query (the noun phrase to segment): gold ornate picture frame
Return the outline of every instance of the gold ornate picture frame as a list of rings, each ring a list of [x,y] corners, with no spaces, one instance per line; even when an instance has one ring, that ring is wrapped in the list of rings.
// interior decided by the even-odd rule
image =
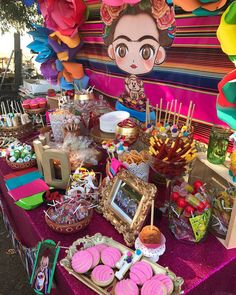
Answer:
[[[103,215],[107,220],[111,222],[119,233],[123,234],[125,242],[129,246],[133,246],[136,238],[137,237],[150,210],[152,200],[154,199],[157,190],[155,185],[143,181],[128,171],[126,170],[121,170],[113,179],[109,181],[105,188],[101,192],[102,196],[101,203],[100,203]]]

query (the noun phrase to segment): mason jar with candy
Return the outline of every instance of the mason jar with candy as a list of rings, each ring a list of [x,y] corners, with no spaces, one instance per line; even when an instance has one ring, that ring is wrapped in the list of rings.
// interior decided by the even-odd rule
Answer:
[[[202,181],[197,180],[191,185],[181,180],[177,180],[174,185],[170,196],[169,217],[169,227],[171,231],[177,239],[181,241],[197,243],[204,239],[207,233],[208,229],[208,225],[210,220],[211,214],[211,199],[206,190],[204,185]]]

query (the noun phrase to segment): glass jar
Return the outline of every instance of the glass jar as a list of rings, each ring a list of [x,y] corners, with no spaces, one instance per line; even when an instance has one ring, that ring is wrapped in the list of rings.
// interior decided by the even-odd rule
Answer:
[[[172,186],[172,192],[170,198],[171,198],[169,206],[169,228],[175,237],[177,239],[184,242],[197,243],[203,240],[206,236],[208,231],[208,227],[211,215],[211,202],[209,194],[206,191],[202,182],[199,180],[194,181],[193,186],[183,180],[179,180]]]
[[[231,132],[229,128],[225,128],[221,126],[216,125],[214,126],[213,126],[211,131],[210,136],[207,153],[207,157],[208,161],[214,164],[223,164],[225,160],[227,148],[228,147],[229,139]]]

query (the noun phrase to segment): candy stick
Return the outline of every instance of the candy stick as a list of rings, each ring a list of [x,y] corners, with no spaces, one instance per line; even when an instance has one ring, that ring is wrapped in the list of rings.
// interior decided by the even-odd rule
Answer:
[[[174,100],[171,101],[169,112],[168,115],[167,123],[169,123],[170,118],[173,105]]]
[[[179,119],[181,111],[182,105],[182,101],[179,106],[178,115],[177,116],[176,125],[178,125],[179,121]]]
[[[174,108],[174,115],[173,124],[175,124],[176,115],[177,105],[177,99],[175,99]]]
[[[147,123],[148,119],[147,119],[148,105],[146,101],[146,113],[145,126],[147,128],[148,121]]]
[[[165,112],[164,122],[163,126],[165,126],[166,121],[169,107],[169,102],[168,100]]]
[[[192,110],[189,123],[189,127],[191,127],[193,116],[195,108],[195,104],[193,104]]]
[[[150,122],[150,109],[149,100],[147,100],[147,119],[148,125]]]
[[[5,114],[8,127],[12,127],[13,123],[12,125],[12,121],[9,115],[10,114],[7,114],[6,108],[4,103],[3,102],[3,106]]]
[[[155,126],[157,126],[158,114],[158,104],[156,104],[156,117]]]
[[[189,107],[188,110],[187,117],[186,126],[188,130],[189,119],[192,106],[192,101],[190,101]]]
[[[160,101],[160,105],[159,118],[159,124],[161,121],[162,107],[162,97]]]
[[[154,200],[152,200],[151,211],[151,231],[153,229],[154,215],[154,206],[155,208]]]

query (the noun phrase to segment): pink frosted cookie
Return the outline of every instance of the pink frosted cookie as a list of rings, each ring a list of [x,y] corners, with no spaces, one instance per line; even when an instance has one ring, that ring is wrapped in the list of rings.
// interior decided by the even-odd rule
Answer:
[[[87,251],[92,255],[93,259],[92,267],[90,268],[94,268],[97,264],[98,266],[98,264],[100,260],[100,254],[98,250],[94,247],[90,247],[92,248],[87,248],[86,251]]]
[[[152,268],[149,263],[148,263],[144,261],[139,261],[141,262],[136,262],[130,269],[130,278],[138,285],[143,285],[147,280],[151,279],[151,278],[153,274]]]
[[[167,295],[167,290],[164,284],[160,281],[156,279],[153,279],[146,281],[143,286],[141,290],[141,295]]]
[[[137,295],[139,294],[139,290],[135,282],[130,279],[124,279],[117,283],[115,287],[115,295]]]
[[[103,250],[102,249],[101,255],[101,259],[103,263],[104,264],[113,268],[114,267],[115,267],[116,262],[118,262],[119,261],[121,257],[121,253],[120,252],[117,248],[112,247],[108,247]]]
[[[74,271],[78,273],[85,273],[92,267],[93,263],[93,256],[87,251],[86,250],[82,250],[75,253],[72,258],[71,264]]]
[[[114,277],[114,273],[112,269],[109,266],[105,265],[97,265],[93,270],[91,274],[91,278],[96,285],[104,287],[107,286],[113,281]]]
[[[99,252],[100,254],[102,251],[103,250],[108,247],[108,246],[102,243],[100,244],[98,244],[94,246]]]
[[[151,279],[153,280],[155,279],[161,281],[165,286],[167,290],[167,294],[169,295],[172,294],[173,290],[174,290],[174,286],[172,281],[169,276],[162,274],[158,274],[156,275]]]

